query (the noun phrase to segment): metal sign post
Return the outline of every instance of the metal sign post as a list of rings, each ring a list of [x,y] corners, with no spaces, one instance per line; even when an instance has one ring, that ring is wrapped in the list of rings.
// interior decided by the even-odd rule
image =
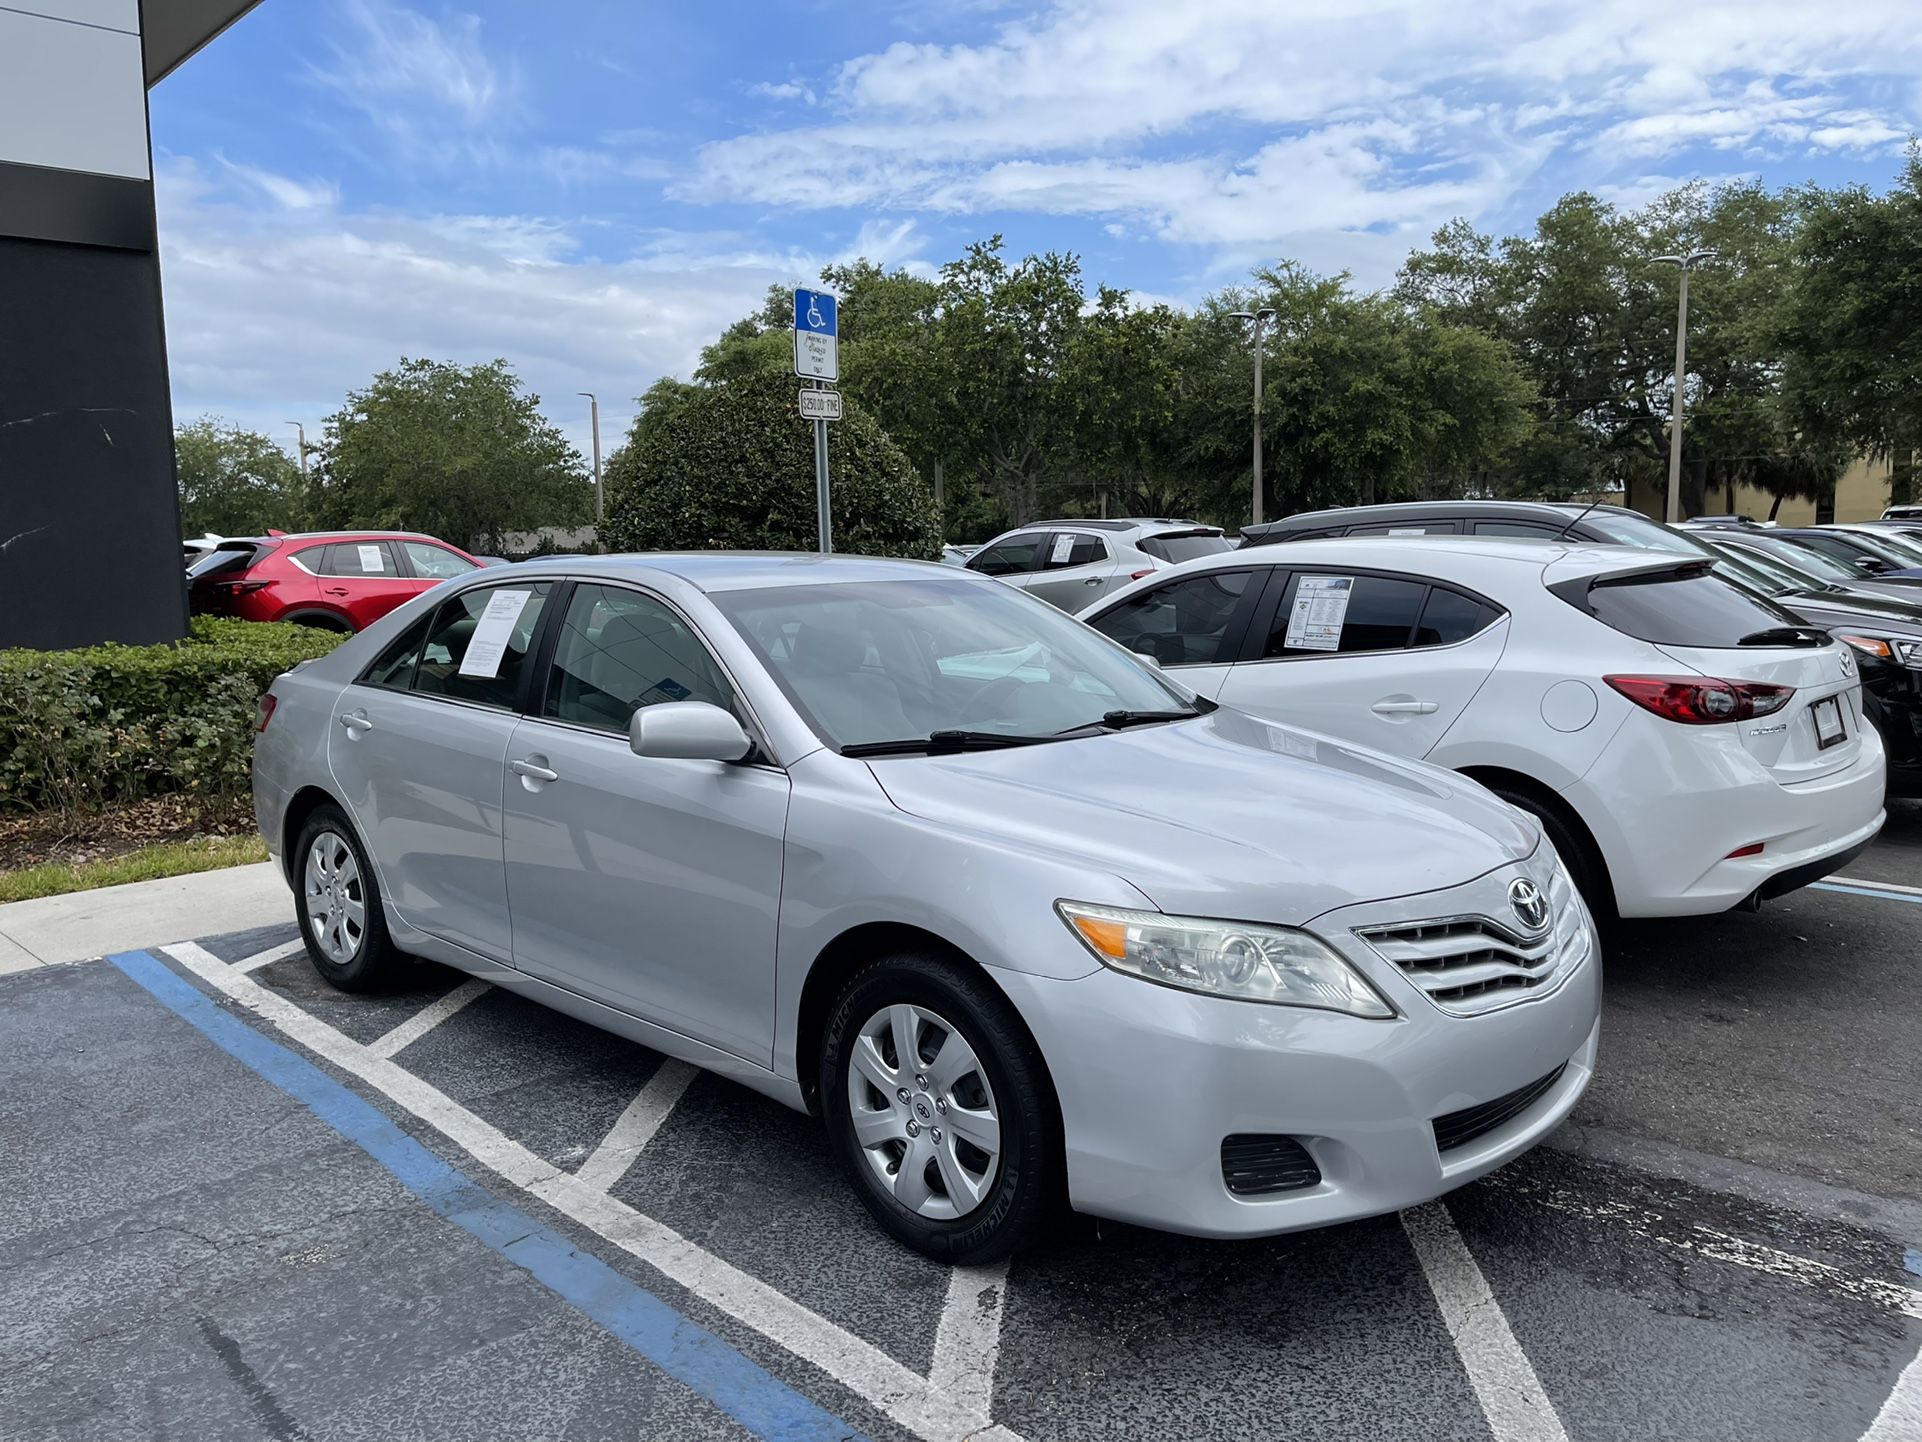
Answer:
[[[828,467],[827,426],[830,419],[841,419],[842,409],[840,394],[827,390],[825,385],[838,379],[838,299],[828,292],[797,289],[794,294],[795,374],[812,383],[812,388],[800,391],[799,413],[814,422],[817,514],[818,518],[818,550],[824,555],[832,553],[831,495]]]

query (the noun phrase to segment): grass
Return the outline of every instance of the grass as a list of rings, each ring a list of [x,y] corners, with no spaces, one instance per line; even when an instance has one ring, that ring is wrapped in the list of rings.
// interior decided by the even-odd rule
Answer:
[[[258,835],[235,835],[154,844],[116,857],[88,862],[50,862],[0,874],[0,904],[132,882],[189,874],[267,860],[265,845]]]

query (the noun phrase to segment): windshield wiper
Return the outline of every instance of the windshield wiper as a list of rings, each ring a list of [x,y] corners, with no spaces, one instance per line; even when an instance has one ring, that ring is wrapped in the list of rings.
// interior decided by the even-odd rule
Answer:
[[[1139,725],[1163,723],[1190,719],[1215,708],[1214,704],[1198,697],[1193,708],[1177,710],[1115,710],[1105,713],[1099,720],[1080,723],[1056,734],[1060,736],[1070,735],[1098,727],[1113,730]]]
[[[1825,633],[1808,627],[1780,626],[1761,630],[1742,636],[1736,644],[1743,646],[1821,646],[1829,640]]]
[[[969,750],[986,750],[1045,743],[1057,739],[1053,736],[950,729],[938,730],[923,738],[878,741],[852,744],[840,748],[840,754],[851,757],[925,753],[931,755],[953,754]]]

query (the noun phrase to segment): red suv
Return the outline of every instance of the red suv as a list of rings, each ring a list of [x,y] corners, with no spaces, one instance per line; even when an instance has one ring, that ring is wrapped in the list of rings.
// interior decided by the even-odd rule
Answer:
[[[475,569],[481,564],[468,554],[433,537],[397,532],[324,532],[225,541],[193,563],[187,573],[192,611],[258,621],[287,621],[341,631],[357,631],[440,582]]]

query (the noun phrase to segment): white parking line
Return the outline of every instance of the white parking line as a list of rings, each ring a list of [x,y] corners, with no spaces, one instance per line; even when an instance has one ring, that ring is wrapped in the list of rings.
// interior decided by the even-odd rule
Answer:
[[[297,938],[291,941],[281,944],[232,963],[235,970],[245,973],[250,973],[271,964],[298,954],[306,950],[303,939]]]
[[[1918,1353],[1900,1375],[1888,1398],[1863,1436],[1860,1442],[1913,1442],[1922,1436],[1922,1351]]]
[[[609,1191],[626,1173],[662,1125],[699,1071],[683,1061],[667,1058],[662,1063],[596,1149],[574,1174],[583,1184],[601,1193]]]
[[[1561,1421],[1443,1202],[1433,1201],[1399,1214],[1496,1442],[1568,1442]]]
[[[390,1058],[447,1020],[491,988],[488,983],[469,978],[370,1044],[367,1048],[375,1057]]]
[[[1831,882],[1867,888],[1875,888],[1909,894],[1922,895],[1922,887],[1912,886],[1864,878],[1835,875],[1825,879]]]
[[[163,948],[169,956],[321,1058],[353,1076],[438,1131],[477,1162],[663,1274],[678,1285],[828,1375],[897,1423],[931,1442],[955,1442],[984,1436],[980,1414],[870,1343],[833,1324],[781,1292],[710,1253],[664,1225],[558,1169],[397,1064],[378,1056],[296,1005],[241,974],[192,942]],[[1020,1442],[1010,1431],[992,1429],[1001,1442]]]
[[[935,1337],[930,1383],[961,1403],[974,1407],[984,1422],[990,1417],[1009,1264],[1005,1261],[987,1266],[952,1269],[946,1299]]]

